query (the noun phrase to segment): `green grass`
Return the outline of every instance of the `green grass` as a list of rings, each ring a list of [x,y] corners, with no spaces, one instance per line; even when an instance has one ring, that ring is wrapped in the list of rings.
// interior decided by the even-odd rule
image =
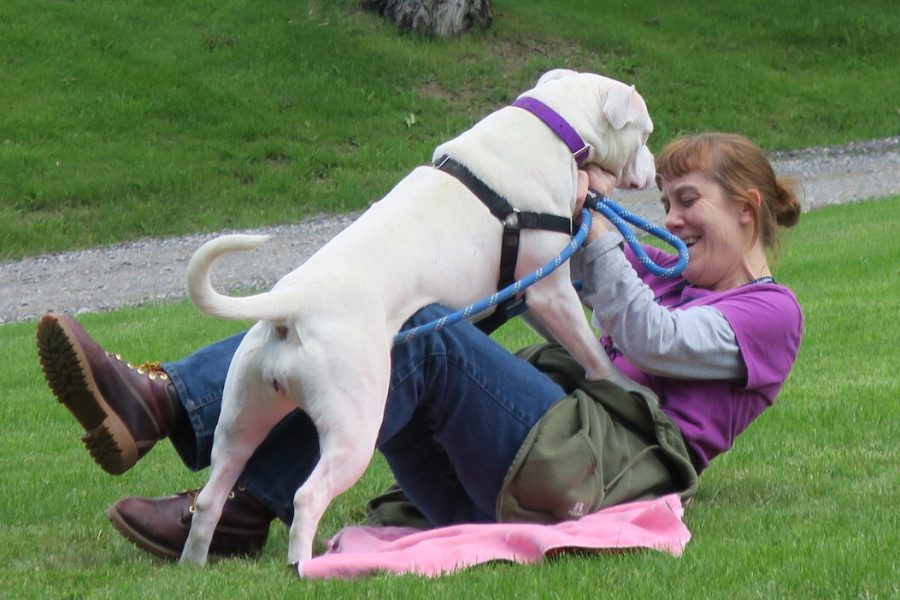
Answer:
[[[651,552],[612,556],[566,556],[538,566],[489,565],[439,579],[376,576],[353,582],[304,582],[295,580],[285,566],[286,532],[276,523],[261,559],[224,561],[204,570],[184,569],[146,556],[119,537],[102,514],[108,505],[126,494],[160,495],[203,483],[204,475],[186,472],[169,444],[162,443],[125,476],[109,477],[96,468],[78,442],[79,427],[53,399],[41,378],[33,342],[34,322],[0,326],[0,347],[6,360],[0,376],[0,464],[5,488],[0,496],[0,589],[6,598],[222,597],[411,598],[525,597],[546,598],[622,597],[641,598],[896,598],[900,592],[898,499],[900,491],[900,413],[897,356],[900,247],[896,242],[900,197],[806,213],[788,241],[775,276],[796,291],[805,311],[806,334],[796,366],[777,403],[740,437],[734,449],[712,463],[685,518],[694,536],[681,559]],[[81,320],[100,342],[134,360],[175,358],[238,329],[241,325],[201,317],[186,303],[83,316]],[[377,459],[361,483],[336,501],[327,513],[319,534],[325,536],[361,519],[363,502],[389,481],[384,463]],[[514,322],[497,332],[504,344],[513,349],[534,338]]]
[[[515,96],[547,68],[558,66],[601,72],[636,84],[647,100],[657,128],[650,144],[657,150],[677,133],[717,129],[744,132],[772,151],[900,134],[900,83],[895,73],[900,14],[889,0],[860,1],[608,3],[496,0],[494,28],[460,40],[440,41],[400,35],[377,18],[356,10],[357,0],[243,2],[98,0],[90,3],[8,0],[0,11],[0,259],[153,236],[292,222],[314,213],[356,211],[380,196],[412,166],[428,160],[432,148]],[[796,290],[806,313],[806,335],[797,365],[776,405],[743,435],[732,452],[714,461],[686,518],[695,537],[679,560],[657,553],[597,557],[567,556],[533,568],[496,564],[435,580],[376,576],[356,582],[297,582],[284,565],[286,532],[276,524],[263,557],[255,561],[225,561],[205,570],[182,569],[146,556],[115,534],[102,512],[126,494],[159,495],[202,484],[205,475],[186,472],[169,444],[161,444],[127,475],[113,479],[95,468],[77,440],[79,427],[53,399],[40,377],[30,322],[0,327],[4,368],[0,375],[0,465],[5,489],[0,498],[0,596],[18,598],[225,597],[470,597],[887,598],[900,596],[897,511],[900,420],[896,340],[900,246],[896,242],[900,197],[807,213],[787,244],[776,276]],[[81,317],[99,341],[133,359],[175,359],[242,326],[198,316],[189,304],[174,304]],[[327,511],[322,536],[361,519],[361,505],[390,480],[384,463],[377,459],[363,480]],[[534,339],[515,322],[497,334],[512,349]]]
[[[650,144],[657,149],[679,132],[718,129],[747,133],[768,149],[796,148],[900,134],[900,84],[896,75],[896,40],[900,35],[900,14],[889,0],[762,2],[659,2],[595,3],[566,0],[535,2],[494,0],[495,22],[491,30],[458,40],[440,41],[401,35],[373,15],[357,10],[357,0],[248,2],[99,0],[91,2],[9,0],[0,7],[0,260],[144,237],[293,222],[313,213],[356,211],[381,196],[409,169],[428,160],[433,147],[509,101],[550,67],[561,66],[604,73],[636,84],[648,101],[657,127]]]

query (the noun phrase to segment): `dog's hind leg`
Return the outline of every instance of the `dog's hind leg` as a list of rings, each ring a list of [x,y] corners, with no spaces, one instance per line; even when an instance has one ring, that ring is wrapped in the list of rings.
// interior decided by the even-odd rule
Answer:
[[[196,498],[190,530],[181,557],[181,563],[206,564],[208,551],[225,502],[250,457],[275,425],[291,411],[296,409],[296,405],[287,401],[262,408],[258,403],[223,402],[223,409],[215,431],[211,461],[211,473],[209,479]],[[238,408],[232,410],[235,404],[241,404]]]
[[[353,392],[344,384],[340,392],[334,390],[322,399],[324,410],[307,407],[319,434],[320,459],[313,471],[294,496],[294,517],[289,534],[288,560],[290,564],[297,565],[298,573],[303,576],[302,562],[311,558],[314,539],[321,518],[333,499],[351,487],[362,477],[372,458],[383,417],[389,375],[386,373],[376,385],[361,385]]]
[[[289,534],[288,560],[290,564],[298,566],[298,572],[302,576],[302,563],[312,557],[312,549],[316,531],[322,516],[335,497],[348,489],[361,478],[371,460],[374,450],[374,440],[365,442],[356,436],[347,436],[348,431],[337,435],[319,435],[321,459],[307,480],[297,491],[294,498],[294,518]]]

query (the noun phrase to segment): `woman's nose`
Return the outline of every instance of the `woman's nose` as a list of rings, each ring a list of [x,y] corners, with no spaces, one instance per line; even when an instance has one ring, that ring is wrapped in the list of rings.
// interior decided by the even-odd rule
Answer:
[[[668,212],[667,212],[664,224],[666,229],[673,231],[679,228],[683,225],[683,219],[679,210],[674,206],[669,208]]]

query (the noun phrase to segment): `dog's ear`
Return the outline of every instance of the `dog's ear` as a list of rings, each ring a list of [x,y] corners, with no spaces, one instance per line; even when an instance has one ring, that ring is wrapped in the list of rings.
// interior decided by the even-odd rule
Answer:
[[[553,69],[543,74],[536,83],[537,87],[547,82],[579,74],[577,72],[569,69]]]
[[[623,84],[610,86],[603,108],[603,113],[612,127],[616,130],[622,129],[628,123],[640,118],[642,112],[641,107],[641,100],[634,86],[627,86]]]

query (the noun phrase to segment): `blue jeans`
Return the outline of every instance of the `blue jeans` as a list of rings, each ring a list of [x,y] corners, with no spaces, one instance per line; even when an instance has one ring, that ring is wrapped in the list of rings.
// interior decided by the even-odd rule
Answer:
[[[434,525],[495,521],[495,503],[507,471],[530,429],[565,392],[546,375],[512,354],[465,321],[393,348],[391,381],[384,417],[377,444],[406,495]],[[187,421],[179,424],[170,439],[188,468],[198,470],[209,466],[214,429],[219,415],[225,378],[231,359],[244,334],[239,334],[206,347],[180,361],[164,364],[186,410]],[[255,452],[239,481],[252,495],[271,508],[282,521],[290,522],[293,514],[293,495],[319,460],[316,428],[304,412],[297,410],[279,423]],[[416,313],[404,327],[422,325],[449,313],[444,307],[429,306]]]

